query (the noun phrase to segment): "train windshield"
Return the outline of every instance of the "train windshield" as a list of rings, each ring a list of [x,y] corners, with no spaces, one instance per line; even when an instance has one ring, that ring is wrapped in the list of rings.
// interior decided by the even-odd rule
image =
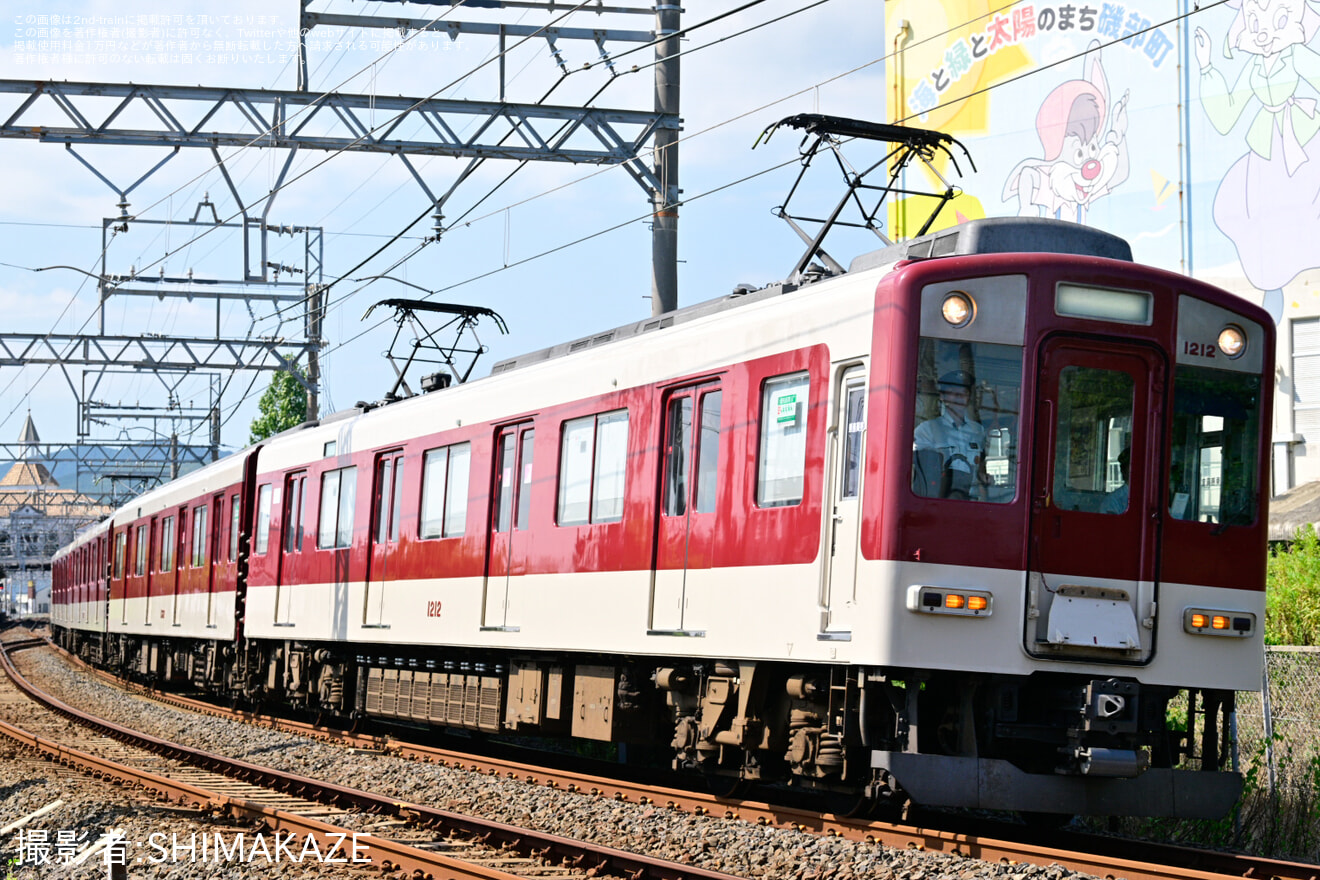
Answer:
[[[1261,395],[1261,378],[1257,375],[1190,366],[1178,366],[1175,379],[1173,433],[1169,471],[1169,511],[1175,519],[1245,526],[1255,521],[1259,491],[1257,484]]]
[[[920,496],[998,503],[1010,503],[1016,495],[1022,351],[1020,346],[973,342],[951,341],[922,337],[919,349],[913,455],[913,491]]]

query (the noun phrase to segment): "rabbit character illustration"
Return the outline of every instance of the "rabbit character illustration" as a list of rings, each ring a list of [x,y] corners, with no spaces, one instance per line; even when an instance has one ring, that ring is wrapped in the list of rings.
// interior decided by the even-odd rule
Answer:
[[[1002,196],[1006,203],[1017,197],[1019,216],[1042,216],[1085,223],[1089,207],[1127,179],[1129,170],[1126,137],[1128,92],[1111,109],[1108,86],[1101,61],[1098,43],[1094,43],[1083,58],[1084,78],[1068,80],[1051,91],[1043,101],[1036,116],[1036,128],[1044,154],[1043,158],[1028,158],[1019,163],[1008,176]]]

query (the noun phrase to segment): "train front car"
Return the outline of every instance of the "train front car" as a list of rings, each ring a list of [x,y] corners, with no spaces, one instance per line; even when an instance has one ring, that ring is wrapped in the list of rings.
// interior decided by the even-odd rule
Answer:
[[[882,787],[899,786],[917,802],[1059,813],[1216,817],[1228,811],[1241,789],[1240,776],[1225,769],[1234,691],[1259,689],[1263,645],[1267,462],[1275,326],[1265,312],[1229,294],[1181,276],[1132,264],[1122,240],[1067,223],[986,220],[902,246],[899,256],[945,251],[950,257],[901,263],[878,286],[873,361],[882,380],[872,383],[858,581],[856,619],[879,621],[862,687],[861,732]],[[1194,719],[1190,735],[1166,720],[1172,716]]]

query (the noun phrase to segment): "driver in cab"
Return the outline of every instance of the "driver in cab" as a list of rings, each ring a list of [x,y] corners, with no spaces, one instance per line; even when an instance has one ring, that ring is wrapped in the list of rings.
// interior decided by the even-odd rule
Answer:
[[[952,370],[939,377],[937,385],[942,414],[917,426],[914,433],[914,444],[917,451],[927,450],[938,453],[941,459],[940,497],[965,499],[978,498],[982,482],[985,442],[985,430],[980,423],[969,418],[968,409],[974,380],[969,372],[962,370]]]

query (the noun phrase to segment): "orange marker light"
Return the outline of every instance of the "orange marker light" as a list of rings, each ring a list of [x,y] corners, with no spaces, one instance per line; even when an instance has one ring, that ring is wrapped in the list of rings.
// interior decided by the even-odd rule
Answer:
[[[1211,625],[1213,629],[1220,630],[1225,630],[1229,628],[1229,619],[1227,616],[1215,615],[1212,619]]]
[[[966,603],[965,597],[960,594],[946,594],[945,601],[945,607],[952,609],[960,609],[964,607]]]
[[[1198,613],[1194,613],[1191,617],[1191,625],[1195,628],[1204,628],[1209,623],[1207,615]]]
[[[969,610],[978,611],[984,610],[989,606],[986,598],[982,596],[969,596],[967,606]]]

